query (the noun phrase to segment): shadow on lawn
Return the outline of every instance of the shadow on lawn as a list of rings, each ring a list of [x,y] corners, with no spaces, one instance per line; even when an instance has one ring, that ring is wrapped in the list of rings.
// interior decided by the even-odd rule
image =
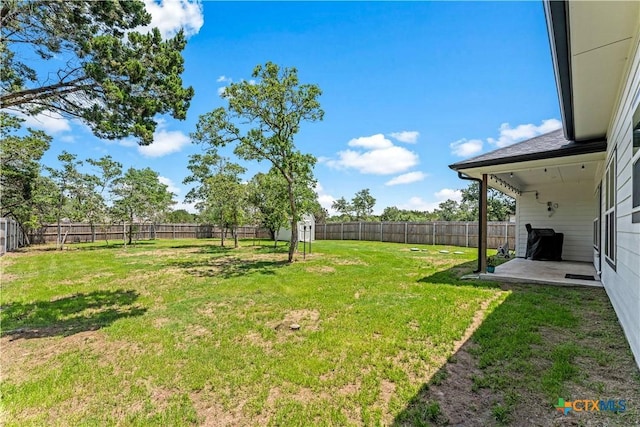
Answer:
[[[463,425],[468,426],[501,425],[549,425],[593,423],[600,425],[631,425],[640,418],[640,374],[604,289],[598,288],[572,288],[543,285],[509,285],[478,281],[463,281],[459,278],[475,268],[474,260],[423,278],[418,282],[459,286],[478,286],[508,292],[504,300],[489,312],[473,332],[407,403],[393,421],[393,426]],[[604,396],[627,401],[627,412],[595,414],[586,412],[563,415],[553,407],[560,397],[567,400],[584,399],[591,396]]]
[[[419,279],[418,282],[424,283],[443,284],[467,286],[472,286],[492,288],[496,288],[498,285],[494,282],[475,280],[463,280],[460,278],[466,274],[470,274],[473,270],[477,268],[477,260],[470,261],[455,265],[448,269],[437,271],[432,274]]]
[[[249,260],[230,256],[198,260],[182,260],[169,262],[168,266],[183,268],[189,273],[197,277],[214,277],[227,279],[255,273],[266,275],[274,275],[277,269],[287,265],[286,260],[270,261],[272,260]]]
[[[81,293],[51,301],[41,301],[30,303],[10,303],[0,307],[0,317],[2,324],[2,329],[0,336],[10,336],[14,339],[23,338],[39,338],[55,336],[68,336],[80,332],[99,329],[109,325],[118,319],[143,315],[147,310],[134,303],[139,297],[137,292],[130,290],[117,290],[115,291],[97,291],[89,293]]]

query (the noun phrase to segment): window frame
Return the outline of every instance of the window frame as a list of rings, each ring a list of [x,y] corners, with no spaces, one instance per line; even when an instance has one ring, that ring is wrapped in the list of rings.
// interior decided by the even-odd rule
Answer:
[[[631,213],[632,223],[640,223],[640,136],[636,138],[635,134],[640,132],[640,102],[636,107],[632,120],[631,151],[632,155],[631,164],[632,186],[631,195]]]
[[[602,206],[603,201],[602,196],[602,182],[600,182],[596,189],[595,199],[598,204],[598,213],[593,222],[593,247],[599,257],[601,254],[601,228]]]
[[[603,219],[605,228],[604,237],[604,257],[606,262],[614,271],[616,270],[617,218],[617,208],[616,204],[617,200],[617,148],[614,148],[611,156],[607,163],[605,171],[605,190]]]

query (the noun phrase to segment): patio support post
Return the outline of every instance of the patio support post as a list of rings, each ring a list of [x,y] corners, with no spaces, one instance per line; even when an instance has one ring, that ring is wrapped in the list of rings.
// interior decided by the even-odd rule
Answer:
[[[478,217],[478,245],[477,243],[478,253],[477,268],[473,273],[484,273],[486,269],[486,233],[487,229],[486,218],[486,205],[487,199],[486,194],[487,176],[483,174],[483,180],[467,176],[465,176],[462,172],[458,171],[458,176],[460,179],[478,182],[479,186],[479,197],[478,204],[479,202]],[[484,252],[482,252],[482,243],[484,240]],[[482,225],[483,221],[484,217],[484,234]],[[483,194],[484,196],[484,211],[483,208]]]
[[[486,257],[487,245],[487,234],[488,230],[487,223],[487,195],[488,183],[487,174],[482,174],[482,182],[480,186],[480,225],[480,240],[479,244],[480,248],[479,254],[480,258],[480,270],[482,273],[486,272],[487,261]]]

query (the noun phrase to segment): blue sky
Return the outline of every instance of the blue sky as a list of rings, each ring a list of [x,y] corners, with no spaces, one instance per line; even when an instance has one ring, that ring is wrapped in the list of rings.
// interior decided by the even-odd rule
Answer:
[[[190,39],[185,50],[185,84],[193,86],[196,92],[185,122],[164,118],[150,147],[138,147],[133,140],[107,141],[96,139],[81,123],[43,116],[29,119],[28,125],[47,130],[55,139],[43,162],[55,166],[57,156],[63,149],[76,154],[81,159],[109,154],[126,167],[149,167],[156,170],[181,202],[189,189],[183,185],[189,155],[203,150],[188,139],[200,115],[227,104],[217,93],[231,81],[250,80],[253,67],[268,61],[298,69],[300,82],[317,84],[323,91],[320,101],[325,113],[324,121],[304,124],[295,142],[299,149],[320,159],[315,169],[320,201],[327,208],[337,197],[351,198],[359,189],[368,188],[377,200],[375,210],[378,214],[387,206],[422,210],[435,208],[443,199],[460,197],[457,190],[466,186],[447,165],[560,127],[559,110],[542,4],[538,2],[374,2],[299,2],[205,2],[201,4],[180,1],[157,3],[147,0],[154,22],[168,37],[180,26],[186,29]],[[250,163],[246,179],[270,165]],[[222,153],[233,156],[230,149]]]

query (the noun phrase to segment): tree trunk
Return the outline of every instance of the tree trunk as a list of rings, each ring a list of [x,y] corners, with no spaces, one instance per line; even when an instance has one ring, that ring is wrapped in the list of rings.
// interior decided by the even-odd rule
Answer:
[[[128,240],[128,244],[130,245],[132,244],[133,228],[133,213],[130,217],[129,226]]]
[[[237,228],[235,228],[233,229],[234,243],[234,248],[238,248],[238,232]]]
[[[57,223],[57,249],[61,250],[62,249],[61,242],[61,228],[60,217],[58,214]]]
[[[91,243],[95,243],[96,238],[96,234],[95,225],[92,221],[90,224],[91,230]]]
[[[294,259],[294,254],[297,249],[298,239],[297,218],[296,220],[297,211],[295,202],[295,198],[293,188],[293,182],[288,179],[288,189],[290,202],[291,212],[291,236],[289,248],[288,261],[290,263],[292,263]]]

